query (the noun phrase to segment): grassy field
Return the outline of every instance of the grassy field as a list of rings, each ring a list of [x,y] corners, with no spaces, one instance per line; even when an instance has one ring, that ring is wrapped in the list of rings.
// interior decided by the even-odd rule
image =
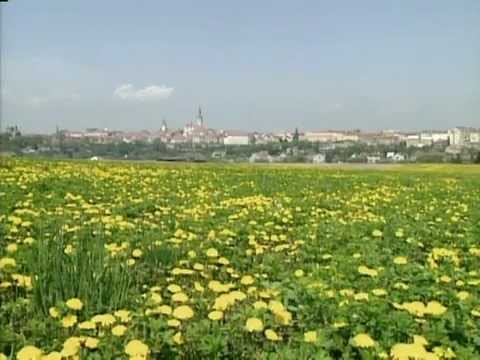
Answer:
[[[356,359],[480,359],[480,166],[438,165],[362,167],[356,166],[233,166],[110,162],[36,162],[8,160],[0,165],[0,359]]]

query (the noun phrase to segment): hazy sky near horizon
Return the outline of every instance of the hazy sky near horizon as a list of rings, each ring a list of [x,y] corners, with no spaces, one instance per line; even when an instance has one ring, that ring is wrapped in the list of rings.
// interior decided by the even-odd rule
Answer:
[[[11,0],[1,4],[2,116],[4,124],[17,124],[27,132],[52,132],[56,128],[82,129],[86,127],[104,127],[120,129],[157,129],[164,117],[170,127],[179,127],[194,118],[199,103],[204,110],[207,124],[218,129],[275,130],[299,128],[305,130],[359,128],[364,129],[413,129],[446,128],[460,125],[480,127],[480,0],[371,0],[357,1],[289,0],[236,1],[208,0],[145,1]]]

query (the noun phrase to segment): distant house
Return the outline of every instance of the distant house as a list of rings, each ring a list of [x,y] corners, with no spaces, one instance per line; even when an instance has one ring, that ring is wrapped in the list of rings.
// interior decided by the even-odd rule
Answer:
[[[427,146],[429,146],[433,144],[433,139],[429,136],[422,136],[422,134],[418,133],[417,134],[413,134],[407,135],[406,140],[406,146],[409,147],[414,147],[421,148]]]
[[[36,150],[30,147],[28,147],[23,149],[20,151],[24,154],[33,154],[37,152]]]
[[[272,162],[285,162],[288,158],[288,156],[284,151],[277,156],[272,156],[271,159]]]
[[[382,158],[378,155],[370,155],[368,156],[367,157],[367,163],[376,163],[380,162]]]
[[[386,159],[392,161],[397,162],[401,161],[405,161],[406,160],[406,156],[404,154],[393,152],[387,152],[386,155]]]
[[[224,145],[230,145],[228,146],[237,145],[249,145],[250,143],[250,137],[248,133],[246,132],[235,130],[228,130],[224,132],[224,137],[223,141]]]
[[[344,140],[344,134],[340,132],[332,131],[308,131],[301,137],[301,141],[302,140],[313,142],[335,142]]]
[[[217,159],[221,159],[225,157],[226,156],[226,152],[224,151],[214,151],[211,155],[212,158]]]
[[[390,145],[397,144],[404,140],[403,135],[389,131],[385,132],[360,133],[359,134],[359,142],[369,145]]]
[[[460,155],[462,152],[462,146],[460,145],[450,145],[445,149],[445,153],[451,155]]]
[[[325,154],[321,153],[320,153],[313,155],[312,159],[312,163],[316,164],[325,163],[326,159],[326,158]]]
[[[249,162],[251,163],[264,162],[262,163],[268,162],[272,162],[273,160],[272,156],[267,153],[269,152],[265,151],[262,151],[254,153],[249,157]]]
[[[170,138],[170,143],[175,144],[181,144],[186,143],[187,139],[186,138],[182,133],[176,132],[175,134],[174,132]]]
[[[256,133],[252,133],[251,136],[255,144],[265,144],[275,142],[279,141],[278,140],[274,134],[270,133],[262,133],[254,132]]]

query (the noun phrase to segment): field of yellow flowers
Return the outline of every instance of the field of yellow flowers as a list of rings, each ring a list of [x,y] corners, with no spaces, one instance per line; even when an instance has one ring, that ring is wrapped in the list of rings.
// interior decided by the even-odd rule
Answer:
[[[34,161],[9,160],[0,164],[0,359],[405,359],[480,359],[480,170],[472,167],[437,168],[405,167],[377,170],[360,170],[344,168],[143,164]]]

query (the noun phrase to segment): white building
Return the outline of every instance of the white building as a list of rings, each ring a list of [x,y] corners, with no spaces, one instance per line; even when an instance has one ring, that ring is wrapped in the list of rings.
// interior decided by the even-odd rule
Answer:
[[[471,128],[463,127],[458,127],[448,130],[448,134],[449,140],[450,145],[467,146],[480,146],[480,129]]]
[[[272,162],[273,160],[272,156],[267,153],[269,152],[265,151],[262,151],[254,153],[249,157],[249,161],[250,163],[263,162]]]
[[[312,159],[312,163],[318,164],[321,163],[325,163],[326,159],[326,158],[325,154],[319,153],[314,155],[313,155]]]
[[[380,161],[381,161],[381,157],[377,155],[372,155],[374,156],[367,156],[367,163],[376,163]]]
[[[435,143],[440,142],[446,142],[449,140],[449,136],[448,132],[432,132],[431,134],[433,142]]]
[[[303,140],[313,142],[332,142],[349,141],[353,141],[355,142],[359,140],[358,134],[342,132],[338,131],[309,131],[311,132],[306,132],[302,135],[300,139]]]
[[[407,135],[405,140],[407,147],[416,147],[421,148],[425,146],[430,146],[436,143],[444,142],[447,143],[449,139],[449,132],[429,131],[423,131],[421,132]]]
[[[405,155],[400,153],[392,152],[387,152],[386,157],[386,159],[392,161],[396,162],[401,161],[405,161],[406,159]]]
[[[246,132],[233,130],[229,130],[224,132],[224,136],[223,141],[224,145],[230,145],[228,146],[239,145],[249,145],[250,143],[250,137],[248,133]]]

